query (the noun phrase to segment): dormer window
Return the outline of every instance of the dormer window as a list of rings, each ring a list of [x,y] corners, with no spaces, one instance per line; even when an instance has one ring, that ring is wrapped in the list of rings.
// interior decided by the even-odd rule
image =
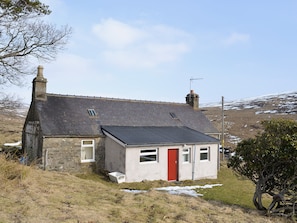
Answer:
[[[93,109],[87,109],[87,111],[90,117],[91,116],[97,116],[97,114],[95,110]]]

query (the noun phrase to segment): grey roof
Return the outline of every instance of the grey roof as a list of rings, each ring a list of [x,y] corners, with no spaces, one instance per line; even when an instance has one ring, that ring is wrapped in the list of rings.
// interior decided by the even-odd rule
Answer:
[[[130,126],[103,126],[102,128],[104,133],[108,133],[128,146],[143,145],[143,146],[147,145],[151,145],[158,144],[156,145],[184,144],[194,144],[209,143],[211,142],[216,143],[220,142],[218,140],[212,137],[206,135],[202,133],[186,127],[177,126],[165,127],[142,127],[136,126],[138,127]]]
[[[160,126],[164,127],[168,126],[186,126],[197,131],[204,133],[218,133],[211,123],[200,110],[195,110],[189,105],[185,103],[180,103],[158,102],[135,100],[118,99],[95,97],[70,96],[51,94],[47,94],[47,101],[37,100],[30,107],[38,114],[42,131],[44,136],[87,136],[102,135],[101,126]],[[92,117],[88,113],[87,109],[94,109],[97,115]]]

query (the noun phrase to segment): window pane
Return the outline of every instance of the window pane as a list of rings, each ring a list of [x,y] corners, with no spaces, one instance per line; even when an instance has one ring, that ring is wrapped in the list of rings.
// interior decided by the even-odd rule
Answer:
[[[183,157],[183,161],[185,162],[189,162],[189,154],[184,154]]]
[[[158,153],[157,155],[158,150],[156,149],[147,149],[143,150],[140,150],[140,162],[150,162],[157,161],[157,157]]]
[[[141,150],[141,153],[156,153],[156,149],[148,149],[146,150]]]
[[[85,152],[85,148],[82,148],[81,153],[81,160],[84,160],[86,156]]]
[[[201,153],[200,156],[200,160],[208,160],[208,153]]]
[[[200,148],[200,160],[208,160],[209,158],[209,149],[207,148]]]
[[[93,147],[86,147],[85,150],[85,159],[93,159]]]
[[[87,110],[89,115],[90,116],[96,116],[96,111],[93,109],[89,109]]]
[[[157,156],[155,155],[148,155],[144,156],[140,156],[140,162],[147,162],[156,161],[157,160]]]
[[[184,148],[183,151],[183,162],[190,162],[190,148]]]
[[[92,145],[93,144],[93,140],[86,140],[88,141],[83,141],[83,145]]]

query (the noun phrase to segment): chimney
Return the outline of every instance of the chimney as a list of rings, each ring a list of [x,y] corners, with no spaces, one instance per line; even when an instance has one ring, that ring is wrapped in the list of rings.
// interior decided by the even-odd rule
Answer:
[[[192,109],[198,110],[199,108],[199,95],[193,92],[195,91],[192,90],[191,89],[189,94],[187,94],[186,99],[186,103],[192,106],[194,108]]]
[[[43,77],[43,68],[40,64],[38,67],[37,75],[33,80],[32,98],[32,100],[37,100],[35,99],[42,100],[46,100],[46,87],[47,79]]]

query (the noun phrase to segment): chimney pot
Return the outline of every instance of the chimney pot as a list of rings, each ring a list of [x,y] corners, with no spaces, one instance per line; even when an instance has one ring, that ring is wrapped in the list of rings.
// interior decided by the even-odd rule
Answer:
[[[37,77],[39,78],[43,78],[43,66],[39,65],[38,68]]]

